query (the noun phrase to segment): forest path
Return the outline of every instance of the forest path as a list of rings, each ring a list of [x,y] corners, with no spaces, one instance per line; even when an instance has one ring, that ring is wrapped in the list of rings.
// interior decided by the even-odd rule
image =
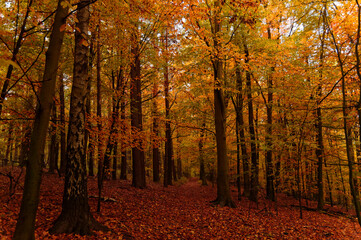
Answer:
[[[95,218],[114,231],[106,233],[97,232],[94,236],[86,237],[64,234],[51,237],[47,231],[60,212],[62,199],[63,179],[54,174],[44,174],[41,192],[41,197],[38,211],[36,235],[38,239],[190,239],[361,239],[361,229],[355,221],[344,217],[335,217],[312,211],[303,211],[304,219],[299,219],[299,209],[290,205],[297,205],[297,200],[283,195],[278,196],[279,202],[275,204],[265,200],[262,195],[258,206],[243,198],[241,201],[236,200],[236,191],[232,191],[233,197],[238,207],[234,209],[212,206],[209,202],[216,198],[216,187],[208,186],[201,186],[199,181],[194,178],[182,185],[169,186],[165,188],[160,184],[149,183],[147,189],[136,189],[130,186],[130,181],[111,180],[104,183],[104,197],[114,198],[117,202],[107,201],[102,203],[101,213],[96,213],[96,207],[97,199],[93,198],[88,199]],[[0,176],[0,240],[9,239],[14,231],[21,198],[21,188],[17,189],[15,194],[9,199],[8,194],[8,179]],[[97,195],[97,181],[95,177],[90,177],[88,183],[89,195]]]

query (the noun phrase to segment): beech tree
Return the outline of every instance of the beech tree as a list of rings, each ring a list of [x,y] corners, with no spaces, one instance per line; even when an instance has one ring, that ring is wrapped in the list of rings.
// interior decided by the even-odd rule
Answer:
[[[91,0],[82,0],[77,5],[77,17],[78,21],[76,25],[75,37],[74,68],[73,82],[71,94],[69,124],[67,137],[66,164],[66,169],[62,210],[60,216],[58,217],[49,231],[52,233],[67,233],[90,234],[92,230],[103,230],[106,228],[95,220],[90,212],[88,201],[86,163],[86,159],[84,150],[85,122],[85,109],[88,73],[88,58],[89,46],[88,41],[89,7]]]
[[[28,160],[26,166],[26,172],[23,196],[19,215],[13,238],[21,240],[30,239],[35,239],[34,230],[35,232],[35,221],[39,198],[42,169],[42,164],[41,160],[44,151],[46,136],[49,124],[50,117],[55,91],[57,71],[60,53],[64,35],[64,31],[62,27],[65,23],[66,17],[68,13],[68,7],[63,6],[65,0],[59,0],[55,17],[52,31],[47,52],[42,84],[32,133],[31,138]]]

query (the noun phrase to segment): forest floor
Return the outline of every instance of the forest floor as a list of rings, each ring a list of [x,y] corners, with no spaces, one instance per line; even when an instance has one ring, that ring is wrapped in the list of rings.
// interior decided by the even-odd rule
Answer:
[[[361,229],[352,213],[338,208],[326,206],[327,212],[320,212],[307,210],[303,210],[303,219],[300,219],[298,204],[297,200],[282,194],[277,195],[278,199],[277,203],[272,203],[261,196],[258,205],[243,198],[239,202],[236,197],[236,191],[232,191],[233,197],[238,207],[233,209],[226,207],[212,206],[209,202],[216,198],[216,186],[201,186],[197,180],[193,179],[181,185],[170,186],[165,188],[160,184],[149,183],[147,189],[136,189],[130,186],[130,181],[111,180],[104,183],[104,198],[110,198],[110,201],[103,201],[101,213],[96,213],[97,198],[89,198],[92,213],[97,220],[110,228],[111,232],[95,232],[93,236],[84,237],[77,235],[68,235],[64,234],[52,236],[47,231],[60,213],[61,208],[63,185],[63,179],[56,174],[44,173],[41,189],[41,195],[36,224],[36,239],[361,239]],[[14,231],[20,204],[23,184],[21,179],[14,194],[9,198],[9,177],[0,176],[0,239],[10,239]],[[97,196],[97,181],[95,177],[90,177],[88,181],[89,196]],[[12,175],[16,177],[20,173],[19,169],[0,168],[0,172],[5,173],[12,171]],[[313,208],[317,205],[313,202],[309,202],[308,208]]]

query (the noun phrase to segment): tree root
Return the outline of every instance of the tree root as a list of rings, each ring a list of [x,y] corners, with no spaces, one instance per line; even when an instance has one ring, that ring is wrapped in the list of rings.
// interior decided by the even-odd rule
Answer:
[[[210,202],[213,205],[218,205],[222,207],[225,207],[236,208],[236,205],[232,199],[227,199],[229,198],[223,199],[218,199],[218,198]]]

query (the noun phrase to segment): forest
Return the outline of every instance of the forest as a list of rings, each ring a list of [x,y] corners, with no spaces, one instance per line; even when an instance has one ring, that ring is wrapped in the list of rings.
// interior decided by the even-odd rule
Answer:
[[[89,0],[0,0],[0,206],[0,238],[20,240],[47,239],[361,239],[361,69],[361,3],[357,0],[336,1],[332,0]]]

